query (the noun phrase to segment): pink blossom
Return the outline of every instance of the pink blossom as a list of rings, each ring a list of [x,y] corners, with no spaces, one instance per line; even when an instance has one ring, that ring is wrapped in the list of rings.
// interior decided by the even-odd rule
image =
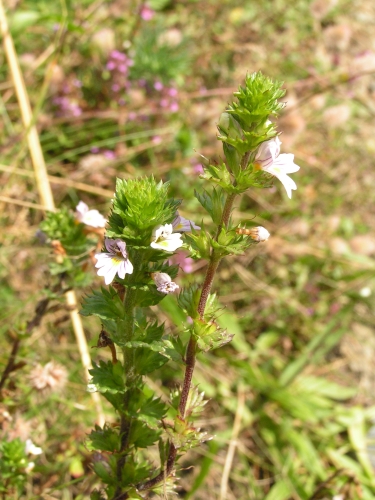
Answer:
[[[154,17],[155,13],[155,11],[146,5],[142,6],[140,14],[142,19],[145,21],[149,21]]]

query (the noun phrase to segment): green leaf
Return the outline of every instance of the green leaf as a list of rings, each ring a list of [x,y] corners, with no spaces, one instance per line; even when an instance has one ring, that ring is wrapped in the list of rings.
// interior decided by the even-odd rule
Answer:
[[[211,252],[212,239],[208,232],[205,228],[203,223],[200,231],[193,231],[189,234],[185,234],[185,243],[189,251],[192,258],[197,260],[200,259],[209,259]]]
[[[105,484],[112,485],[116,484],[116,479],[107,463],[103,461],[97,461],[92,464],[93,469],[96,474]]]
[[[30,26],[35,25],[41,16],[39,12],[35,11],[27,10],[18,10],[12,14],[10,18],[10,25],[12,33],[16,34],[24,30]]]
[[[195,196],[203,207],[210,215],[213,221],[216,225],[220,224],[224,206],[225,205],[226,197],[224,191],[221,189],[217,189],[213,188],[212,192],[210,194],[205,190],[202,192],[195,191]]]
[[[118,433],[112,428],[105,426],[102,428],[96,425],[94,430],[89,434],[89,448],[92,450],[97,450],[113,452],[118,451],[120,443]]]
[[[197,285],[193,285],[189,287],[182,289],[179,295],[177,300],[178,304],[185,313],[193,319],[198,318],[199,314],[197,310],[200,299],[201,294],[201,290]]]
[[[168,362],[168,357],[153,351],[148,348],[138,348],[135,353],[135,361],[138,373],[142,375],[148,374],[164,365],[164,364]]]
[[[233,338],[233,334],[228,333],[226,330],[222,330],[214,321],[209,321],[207,322],[198,318],[193,320],[193,335],[197,342],[197,346],[201,351],[205,352],[216,349],[230,342]]]
[[[124,393],[126,389],[125,388],[123,377],[123,368],[120,362],[113,364],[111,361],[105,362],[101,360],[98,365],[94,363],[92,369],[88,371],[92,377],[92,383],[97,387],[100,392],[104,393],[108,392],[112,394],[120,393]]]
[[[289,500],[291,497],[293,493],[293,489],[292,489],[290,484],[286,480],[280,479],[272,486],[272,487],[268,493],[264,500]]]
[[[152,429],[142,422],[138,420],[132,422],[129,440],[129,444],[137,448],[146,448],[153,445],[159,438],[161,432],[156,430]]]
[[[93,291],[93,294],[84,298],[80,314],[84,316],[95,315],[102,319],[124,319],[125,315],[124,305],[123,304],[115,289],[111,287],[107,290],[101,286],[101,291]]]

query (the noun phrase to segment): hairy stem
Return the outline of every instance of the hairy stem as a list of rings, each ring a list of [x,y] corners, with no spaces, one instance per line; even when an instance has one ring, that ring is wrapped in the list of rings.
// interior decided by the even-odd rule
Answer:
[[[196,341],[191,335],[187,348],[185,362],[185,373],[182,388],[179,406],[179,413],[181,418],[184,419],[193,375],[196,361]],[[213,251],[211,256],[202,287],[200,299],[198,306],[198,311],[201,318],[203,318],[207,301],[214,279],[217,270],[221,259],[216,256]],[[137,485],[137,489],[140,491],[152,488],[167,478],[172,473],[177,456],[177,450],[171,442],[167,462],[165,468],[161,470],[159,474],[145,483]],[[229,194],[225,203],[220,223],[218,227],[215,239],[217,240],[221,231],[222,227],[227,227],[228,225],[231,212],[236,195],[234,194]]]
[[[123,469],[126,462],[130,434],[132,421],[127,412],[131,396],[130,391],[134,386],[138,377],[135,370],[134,354],[135,355],[134,349],[124,347],[123,352],[125,381],[126,393],[125,391],[122,407],[120,413],[120,447],[119,451],[120,455],[117,462],[117,478],[119,483],[121,482]],[[127,288],[124,300],[124,304],[125,316],[123,324],[123,336],[125,342],[129,342],[133,339],[135,326],[136,289]],[[133,260],[134,268],[129,285],[134,282],[141,266],[141,255]],[[121,493],[121,486],[118,486],[114,496],[116,499]]]

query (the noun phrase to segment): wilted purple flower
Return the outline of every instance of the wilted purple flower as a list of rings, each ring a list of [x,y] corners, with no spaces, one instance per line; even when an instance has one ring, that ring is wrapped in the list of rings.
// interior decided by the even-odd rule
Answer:
[[[105,283],[107,286],[112,282],[116,274],[122,279],[124,279],[126,274],[133,274],[133,264],[129,261],[126,249],[126,243],[119,239],[113,240],[114,239],[105,238],[105,246],[108,252],[109,253],[100,253],[95,255],[97,262],[95,266],[98,269],[97,274],[104,277]]]
[[[202,227],[196,225],[193,221],[186,219],[178,214],[175,218],[172,223],[173,229],[173,231],[187,232],[191,232],[192,228],[196,230],[200,230],[201,228]]]
[[[170,276],[166,273],[163,273],[157,272],[156,273],[152,273],[151,275],[157,287],[157,290],[163,293],[167,294],[172,293],[178,289],[180,287],[175,283],[173,282]]]

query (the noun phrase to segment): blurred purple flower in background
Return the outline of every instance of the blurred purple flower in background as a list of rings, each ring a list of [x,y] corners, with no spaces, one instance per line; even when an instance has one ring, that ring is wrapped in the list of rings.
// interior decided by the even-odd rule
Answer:
[[[149,21],[154,17],[155,13],[155,11],[148,6],[147,5],[143,5],[141,9],[140,14],[141,18],[145,21]]]

